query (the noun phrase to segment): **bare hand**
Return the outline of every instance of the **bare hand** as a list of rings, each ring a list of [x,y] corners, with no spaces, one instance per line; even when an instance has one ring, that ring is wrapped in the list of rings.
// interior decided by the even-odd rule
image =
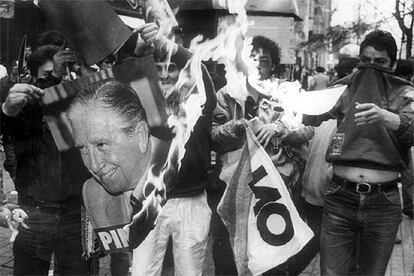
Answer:
[[[152,22],[153,23],[146,23],[140,26],[135,30],[140,33],[141,37],[144,41],[148,43],[152,43],[157,44],[155,43],[160,43],[160,40],[162,40],[162,36],[164,36],[160,33],[159,32],[159,28],[156,24]]]
[[[53,68],[52,75],[57,78],[62,78],[66,73],[67,62],[68,63],[73,63],[78,61],[76,55],[73,51],[67,49],[65,50],[59,50],[53,57]]]
[[[156,50],[160,51],[160,54],[166,54],[168,51],[170,47],[173,52],[174,55],[177,50],[177,45],[173,42],[168,39],[161,33],[159,28],[157,24],[156,24],[152,22],[151,23],[147,23],[142,25],[138,27],[135,31],[139,32],[141,37],[145,43],[154,45]]]
[[[7,216],[7,221],[9,228],[12,232],[11,239],[10,237],[10,242],[14,242],[15,239],[18,233],[18,226],[21,224],[24,228],[29,229],[30,227],[24,223],[24,220],[28,218],[28,216],[26,212],[19,208],[17,208],[12,211],[8,211],[12,213]]]
[[[44,95],[43,91],[39,88],[35,86],[28,84],[15,84],[10,90],[5,102],[2,106],[3,111],[7,116],[14,117],[18,115],[21,110],[27,103],[31,103],[35,101],[40,99],[40,97]]]
[[[383,109],[372,103],[366,103],[362,104],[356,103],[356,110],[362,110],[361,112],[355,113],[355,123],[359,126],[375,123],[382,123],[386,127],[392,130],[397,130],[400,125],[400,120],[399,115],[391,112],[385,109]]]
[[[278,133],[277,132],[274,124],[272,123],[268,123],[270,124],[265,124],[259,125],[258,130],[257,128],[256,136],[258,140],[262,145],[265,149],[267,145],[268,145],[272,138],[277,136]]]

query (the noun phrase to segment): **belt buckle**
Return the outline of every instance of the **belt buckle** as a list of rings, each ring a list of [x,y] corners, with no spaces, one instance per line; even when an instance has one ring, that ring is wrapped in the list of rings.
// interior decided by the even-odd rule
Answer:
[[[366,194],[371,192],[372,188],[371,184],[368,183],[363,181],[363,182],[358,183],[356,186],[356,192],[362,194]]]

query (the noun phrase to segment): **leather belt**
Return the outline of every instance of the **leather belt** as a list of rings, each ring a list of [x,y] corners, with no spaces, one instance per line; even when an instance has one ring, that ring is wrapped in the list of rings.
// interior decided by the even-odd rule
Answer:
[[[336,175],[333,175],[332,181],[336,183],[357,193],[361,194],[374,193],[378,193],[382,191],[386,191],[394,189],[398,187],[399,178],[397,178],[393,180],[385,182],[378,183],[358,182],[360,183],[350,181],[346,179],[340,177]]]

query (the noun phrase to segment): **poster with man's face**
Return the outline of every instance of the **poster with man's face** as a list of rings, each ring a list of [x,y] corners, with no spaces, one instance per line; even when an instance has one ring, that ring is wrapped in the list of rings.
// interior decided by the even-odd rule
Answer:
[[[165,137],[165,126],[167,118],[164,100],[159,85],[158,73],[152,56],[148,56],[140,59],[131,58],[117,66],[107,68],[87,76],[60,84],[46,89],[42,102],[45,117],[59,151],[64,152],[77,148],[84,164],[93,177],[84,184],[83,195],[86,209],[88,214],[94,222],[94,227],[104,251],[108,253],[128,250],[130,237],[124,232],[123,227],[131,221],[133,211],[129,202],[129,198],[138,181],[146,175],[148,167],[159,160],[153,159],[149,141],[153,135],[158,136],[157,140],[169,142],[169,137]],[[135,93],[141,103],[146,115],[137,123],[128,122],[128,103],[120,103],[129,99],[118,97],[119,101],[105,104],[103,100],[87,100],[80,104],[76,105],[84,89],[95,90],[103,89],[116,83],[115,90],[119,87],[127,87],[128,92]],[[138,228],[139,235],[144,235],[152,229],[151,225],[146,225],[145,219],[140,221],[143,230]],[[117,106],[125,106],[122,111],[117,110]]]

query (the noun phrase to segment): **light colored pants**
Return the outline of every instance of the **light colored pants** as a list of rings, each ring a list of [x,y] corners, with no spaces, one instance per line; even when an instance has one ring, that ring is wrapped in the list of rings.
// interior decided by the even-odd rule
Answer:
[[[198,196],[186,198],[177,198],[169,199],[159,215],[156,226],[142,243],[133,251],[132,272],[132,276],[142,275],[146,276],[153,275],[161,275],[163,261],[169,238],[172,237],[172,246],[174,261],[175,275],[193,276],[202,275],[205,257],[211,217],[211,211],[207,203],[206,192]]]

